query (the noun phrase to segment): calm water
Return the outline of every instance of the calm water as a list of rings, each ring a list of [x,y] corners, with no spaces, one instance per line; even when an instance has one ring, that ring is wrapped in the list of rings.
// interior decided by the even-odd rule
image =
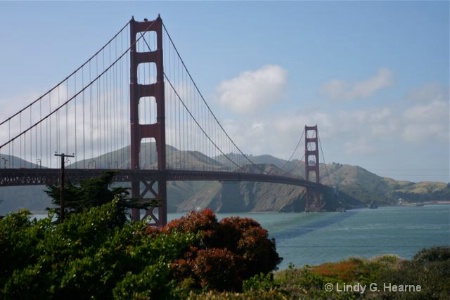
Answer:
[[[249,217],[258,221],[276,240],[278,253],[285,259],[280,265],[280,269],[287,268],[288,264],[292,263],[297,266],[308,264],[312,265],[330,261],[337,261],[351,256],[370,257],[386,254],[393,254],[409,259],[422,248],[439,245],[450,245],[450,205],[430,205],[421,207],[383,207],[376,209],[365,209],[348,211],[344,213],[262,213],[238,214],[242,217]],[[169,214],[169,219],[180,217],[180,214]],[[231,215],[225,214],[218,214],[218,219]]]
[[[394,254],[407,259],[412,258],[417,251],[427,247],[442,245],[450,245],[450,205],[428,205],[421,207],[383,207],[376,209],[367,209],[353,210],[342,213],[338,212],[322,213],[257,213],[235,214],[217,214],[218,219],[235,215],[252,218],[258,221],[269,233],[276,240],[277,250],[284,259],[278,268],[285,269],[291,262],[296,266],[311,265],[340,260],[351,256],[364,257],[368,258],[384,254]],[[185,214],[168,214],[169,221]]]

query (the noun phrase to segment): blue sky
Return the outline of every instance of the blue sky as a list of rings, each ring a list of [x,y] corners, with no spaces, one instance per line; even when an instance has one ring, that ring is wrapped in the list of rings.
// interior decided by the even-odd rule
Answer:
[[[287,159],[296,145],[304,125],[317,124],[326,161],[361,166],[377,174],[403,180],[420,181],[427,180],[449,182],[449,1],[404,1],[260,2],[187,2],[0,2],[0,106],[22,107],[32,100],[21,95],[42,94],[88,58],[133,16],[138,20],[153,19],[160,13],[186,64],[209,103],[244,152],[255,155],[269,154]],[[239,128],[250,128],[243,134]],[[0,120],[5,117],[0,109]]]

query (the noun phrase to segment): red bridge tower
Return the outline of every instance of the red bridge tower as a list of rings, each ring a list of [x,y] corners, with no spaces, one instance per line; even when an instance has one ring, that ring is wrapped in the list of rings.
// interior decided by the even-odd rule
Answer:
[[[320,183],[319,170],[319,161],[318,138],[318,132],[317,125],[313,126],[305,126],[305,179],[310,182],[312,178],[314,178],[316,183]],[[306,195],[305,210],[306,212],[315,211],[320,211],[322,208],[322,204],[319,191],[307,189]],[[310,173],[313,173],[313,177],[310,177]]]
[[[136,198],[145,200],[154,199],[158,200],[159,206],[146,211],[146,216],[151,216],[157,226],[164,226],[167,222],[167,181],[165,172],[166,168],[165,114],[164,76],[163,65],[163,51],[162,20],[159,16],[156,20],[151,21],[137,22],[132,18],[130,22],[130,107],[131,139],[131,169],[140,169],[140,154],[141,140],[145,138],[154,138],[156,143],[158,176],[151,179],[136,175],[132,178],[132,198]],[[156,123],[150,124],[139,124],[139,102],[142,97],[153,97],[156,103]],[[146,81],[138,78],[138,66],[143,63],[154,63],[156,67],[156,82],[148,84],[140,84]],[[143,33],[152,31],[156,33],[156,49],[149,49],[149,51],[139,52],[136,51],[136,43]],[[134,220],[140,220],[140,209],[133,209],[131,217]],[[145,195],[150,192],[154,197],[145,199]],[[145,187],[142,193],[140,188],[142,182]],[[157,208],[158,210],[158,217],[152,211]]]

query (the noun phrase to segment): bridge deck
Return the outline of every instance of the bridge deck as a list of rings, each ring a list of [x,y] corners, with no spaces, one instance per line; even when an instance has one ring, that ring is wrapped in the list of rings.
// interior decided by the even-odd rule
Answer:
[[[309,188],[327,188],[324,185],[298,178],[278,175],[215,171],[172,170],[161,171],[155,170],[97,169],[65,169],[65,179],[72,182],[78,182],[84,179],[96,177],[104,172],[111,171],[116,172],[115,179],[116,182],[130,182],[136,179],[150,181],[165,177],[169,181],[245,181],[275,183],[301,186]],[[0,186],[42,185],[55,183],[59,179],[60,173],[60,169],[0,169]]]

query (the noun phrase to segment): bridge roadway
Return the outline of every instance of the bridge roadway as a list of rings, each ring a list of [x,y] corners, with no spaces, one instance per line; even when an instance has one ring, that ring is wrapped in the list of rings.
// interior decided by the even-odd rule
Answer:
[[[130,182],[136,180],[144,180],[148,182],[158,179],[165,175],[167,181],[217,181],[234,182],[239,181],[262,182],[293,185],[320,190],[330,188],[319,183],[307,181],[303,179],[286,176],[266,174],[258,174],[220,171],[170,170],[163,171],[153,170],[108,169],[65,169],[65,179],[75,184],[81,180],[99,176],[101,173],[109,171],[116,172],[115,178],[114,182]],[[42,185],[53,184],[60,178],[60,169],[0,169],[0,186]]]

